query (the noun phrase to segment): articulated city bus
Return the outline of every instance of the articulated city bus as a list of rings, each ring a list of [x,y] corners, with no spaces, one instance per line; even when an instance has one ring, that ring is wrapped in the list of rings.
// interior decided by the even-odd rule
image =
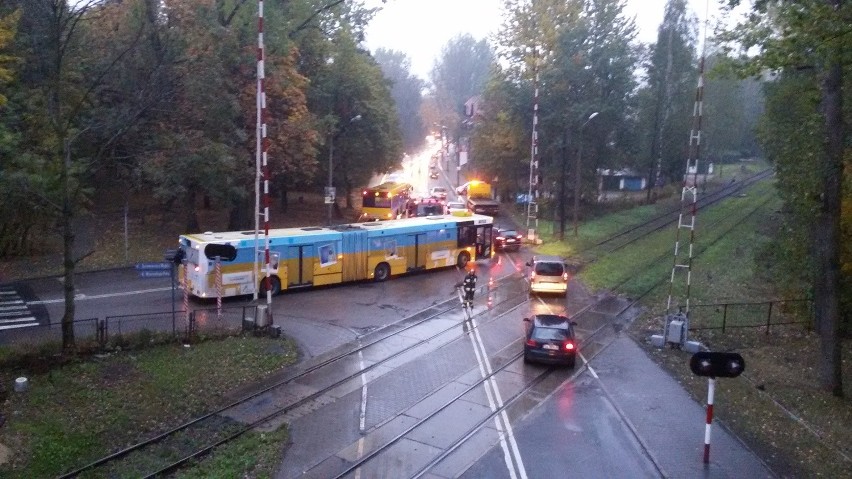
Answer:
[[[412,186],[408,183],[392,182],[386,182],[377,186],[366,188],[362,191],[362,210],[361,221],[396,219],[402,217],[406,209],[406,206],[412,190]]]
[[[383,281],[392,276],[414,271],[456,266],[463,267],[470,261],[490,257],[493,221],[491,217],[480,215],[461,216],[445,215],[340,225],[331,227],[307,227],[270,230],[271,289],[274,295],[284,289],[336,284],[349,281],[368,280]],[[223,297],[252,294],[256,291],[265,293],[264,233],[260,233],[260,248],[256,251],[255,231],[211,232],[181,235],[179,241],[185,268],[185,280],[190,294],[202,298]]]

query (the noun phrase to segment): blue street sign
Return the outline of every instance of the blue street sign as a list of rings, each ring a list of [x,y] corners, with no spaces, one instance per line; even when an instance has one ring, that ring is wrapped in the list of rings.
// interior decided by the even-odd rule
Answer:
[[[134,268],[138,271],[153,270],[170,270],[173,264],[170,262],[148,262],[144,263],[137,263]]]
[[[171,275],[171,271],[167,270],[143,270],[139,272],[139,278],[155,278],[168,277]]]

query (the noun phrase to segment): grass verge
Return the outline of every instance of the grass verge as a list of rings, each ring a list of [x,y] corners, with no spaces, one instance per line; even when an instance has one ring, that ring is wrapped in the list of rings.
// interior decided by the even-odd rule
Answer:
[[[165,344],[139,350],[122,351],[75,361],[39,374],[33,374],[6,358],[0,376],[3,384],[11,384],[15,377],[28,376],[30,387],[26,393],[10,393],[1,407],[7,422],[0,431],[0,442],[12,450],[11,461],[0,467],[0,476],[12,478],[52,477],[83,466],[104,455],[174,426],[219,406],[224,401],[223,392],[264,378],[272,372],[295,362],[297,355],[296,345],[290,340],[243,336],[232,336],[194,344],[188,348],[178,344]],[[283,444],[286,440],[286,429],[269,433],[248,432],[232,443],[217,449],[194,467],[182,473],[182,477],[272,477]],[[141,457],[133,461],[140,464],[151,464],[163,458]],[[137,475],[130,471],[113,471],[111,477],[127,477]],[[105,477],[98,473],[87,477]]]
[[[852,469],[852,399],[852,344],[848,339],[843,344],[845,399],[839,399],[820,389],[816,367],[819,353],[819,340],[806,323],[788,326],[735,328],[747,319],[741,311],[729,318],[726,333],[716,330],[691,330],[691,339],[700,341],[710,350],[740,352],[746,360],[746,372],[737,378],[717,380],[715,417],[742,439],[781,477],[847,477]],[[779,201],[770,182],[757,184],[738,197],[727,200],[698,213],[690,293],[691,304],[776,300],[780,291],[795,290],[789,283],[768,281],[770,266],[763,262],[761,252],[777,233]],[[647,341],[651,334],[661,334],[669,291],[676,227],[672,225],[628,247],[598,256],[581,270],[578,278],[592,289],[607,290],[633,297],[642,296],[643,314],[634,320],[628,332],[652,359],[668,371],[701,404],[706,403],[707,381],[692,374],[688,366],[689,354],[677,349],[656,349]],[[641,207],[635,216],[629,213],[606,216],[582,225],[578,238],[563,242],[550,242],[541,250],[569,258],[578,251],[610,234],[654,216],[653,207]],[[791,310],[775,312],[791,320],[809,321]],[[685,298],[685,291],[676,287],[671,290],[676,305]],[[689,245],[689,238],[681,231],[681,248]],[[701,313],[700,308],[691,308],[690,318]],[[655,207],[662,213],[666,206]]]

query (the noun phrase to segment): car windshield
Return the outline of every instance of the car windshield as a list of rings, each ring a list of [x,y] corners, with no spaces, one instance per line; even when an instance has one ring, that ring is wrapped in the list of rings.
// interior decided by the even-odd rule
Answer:
[[[503,230],[499,232],[500,235],[506,237],[514,237],[518,236],[518,235],[517,231],[513,230]]]
[[[446,191],[446,189],[442,187],[434,187],[432,191],[436,193],[445,193]]]
[[[540,262],[535,264],[535,273],[539,275],[548,276],[558,276],[562,275],[564,271],[562,263],[550,262]]]
[[[552,341],[550,340],[560,341],[570,339],[570,336],[568,331],[564,329],[551,328],[545,327],[536,327],[532,334],[532,339],[543,341]]]

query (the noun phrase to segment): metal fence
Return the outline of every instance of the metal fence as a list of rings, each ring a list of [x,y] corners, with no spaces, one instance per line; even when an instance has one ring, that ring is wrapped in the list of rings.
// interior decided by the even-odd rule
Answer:
[[[780,300],[760,302],[727,303],[711,304],[699,304],[690,306],[690,329],[697,330],[707,330],[720,329],[723,333],[728,329],[766,327],[765,333],[769,334],[771,328],[775,326],[790,325],[801,325],[810,330],[813,317],[812,300],[802,299],[795,300]]]
[[[131,342],[151,336],[169,337],[186,342],[191,341],[199,335],[238,334],[265,325],[265,306],[248,305],[226,308],[203,308],[187,311],[183,310],[127,315],[107,316],[103,319],[95,318],[76,320],[72,323],[76,346],[81,349],[102,350],[106,348]],[[0,344],[12,345],[30,351],[46,346],[61,344],[63,324],[59,323],[7,330],[0,337]]]

